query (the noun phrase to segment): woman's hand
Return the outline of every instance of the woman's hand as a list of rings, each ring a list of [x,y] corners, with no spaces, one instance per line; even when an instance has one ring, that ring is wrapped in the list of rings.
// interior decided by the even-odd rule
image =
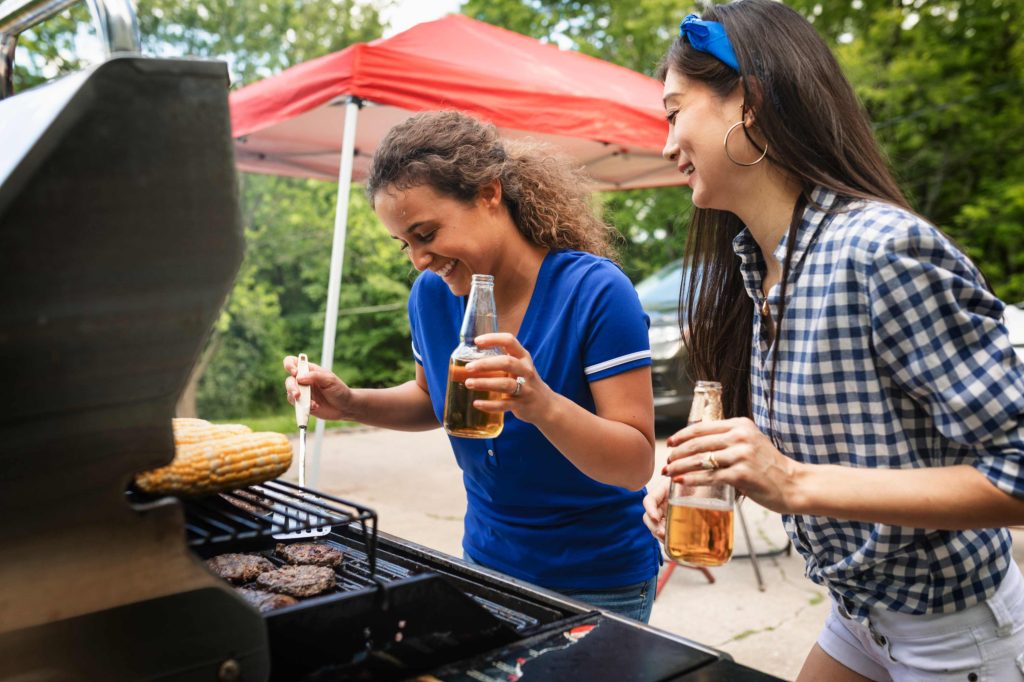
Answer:
[[[556,395],[537,373],[530,355],[514,336],[508,333],[483,334],[474,340],[479,348],[499,347],[507,354],[492,356],[470,362],[466,369],[475,374],[502,372],[510,375],[499,377],[475,377],[467,379],[466,387],[471,390],[496,392],[504,395],[499,400],[476,400],[473,405],[482,411],[494,413],[510,411],[519,419],[525,422],[534,423],[546,414]]]
[[[794,513],[800,506],[798,485],[800,477],[807,465],[803,465],[779,452],[768,437],[748,418],[733,419],[698,423],[686,427],[669,438],[666,443],[671,449],[667,464],[662,473],[677,481],[679,476],[688,485],[729,484],[764,507],[780,513]]]
[[[643,522],[655,537],[664,544],[666,529],[666,515],[668,495],[671,481],[665,480],[652,483],[648,486],[648,494],[644,497],[643,504],[645,512],[643,518]]]
[[[312,362],[308,363],[309,373],[301,379],[296,379],[298,361],[296,356],[286,356],[283,361],[284,369],[290,376],[284,381],[289,403],[293,404],[299,397],[298,384],[311,386],[310,413],[318,418],[328,420],[337,420],[351,418],[349,407],[352,397],[352,391],[343,381],[330,371],[325,370]]]

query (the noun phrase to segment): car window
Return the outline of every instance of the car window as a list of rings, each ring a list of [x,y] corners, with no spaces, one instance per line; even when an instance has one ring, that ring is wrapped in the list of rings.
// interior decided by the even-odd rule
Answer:
[[[683,270],[682,261],[675,261],[657,271],[637,284],[635,288],[642,304],[646,308],[658,308],[676,304],[679,299]]]

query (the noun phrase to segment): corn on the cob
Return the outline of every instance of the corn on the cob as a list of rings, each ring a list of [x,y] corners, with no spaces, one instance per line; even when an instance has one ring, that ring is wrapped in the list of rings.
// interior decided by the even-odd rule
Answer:
[[[230,437],[245,433],[252,433],[250,428],[241,424],[213,424],[205,420],[192,418],[173,418],[172,423],[176,448],[182,445],[198,443],[204,441]]]
[[[285,472],[291,464],[292,446],[285,435],[274,433],[223,433],[223,427],[214,427],[208,439],[195,441],[188,439],[176,444],[175,458],[170,465],[136,475],[135,484],[145,492],[157,494],[172,494],[190,496],[203,495],[245,486],[276,478]]]

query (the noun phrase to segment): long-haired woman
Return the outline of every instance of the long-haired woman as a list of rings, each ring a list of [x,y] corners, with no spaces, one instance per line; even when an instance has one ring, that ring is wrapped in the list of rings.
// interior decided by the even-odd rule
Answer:
[[[696,378],[721,381],[729,420],[692,425],[672,436],[665,474],[693,484],[728,483],[757,502],[782,514],[789,537],[806,560],[808,577],[829,589],[834,608],[806,661],[799,680],[1008,680],[1024,678],[1024,582],[1010,552],[1009,524],[1024,523],[1024,367],[1014,353],[1001,319],[1004,308],[970,260],[932,225],[912,211],[889,169],[854,93],[830,51],[806,19],[772,0],[739,0],[686,18],[663,63],[664,103],[670,128],[665,153],[687,178],[695,208],[687,246],[694,279],[681,306]],[[665,490],[660,488],[645,499],[648,526],[663,538]]]

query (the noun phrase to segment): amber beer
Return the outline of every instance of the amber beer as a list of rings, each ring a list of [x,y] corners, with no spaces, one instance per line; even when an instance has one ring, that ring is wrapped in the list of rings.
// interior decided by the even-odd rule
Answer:
[[[721,566],[730,559],[733,549],[733,505],[727,501],[708,498],[681,497],[669,500],[666,537],[666,551],[670,558],[687,565],[704,566]]]
[[[504,398],[505,394],[490,391],[470,390],[464,385],[467,378],[485,378],[508,377],[508,373],[499,371],[485,372],[470,372],[464,368],[468,360],[452,358],[450,362],[444,413],[444,427],[449,434],[469,438],[495,438],[502,432],[504,413],[491,413],[482,411],[472,407],[474,400],[496,400]]]
[[[472,405],[475,400],[494,400],[504,398],[504,394],[489,391],[469,390],[464,383],[469,378],[483,378],[508,377],[507,373],[499,371],[469,372],[466,368],[467,363],[503,354],[498,348],[480,348],[475,345],[475,338],[482,334],[497,332],[497,316],[493,290],[493,276],[474,274],[460,331],[460,343],[451,354],[447,383],[443,424],[446,431],[453,436],[468,438],[496,438],[503,429],[504,414],[483,412]]]
[[[670,488],[667,513],[665,546],[668,556],[681,564],[695,566],[720,566],[730,559],[733,549],[733,514],[735,491],[730,485],[716,485],[696,486],[673,482]],[[698,381],[695,387],[688,424],[723,419],[720,383],[716,382]]]

